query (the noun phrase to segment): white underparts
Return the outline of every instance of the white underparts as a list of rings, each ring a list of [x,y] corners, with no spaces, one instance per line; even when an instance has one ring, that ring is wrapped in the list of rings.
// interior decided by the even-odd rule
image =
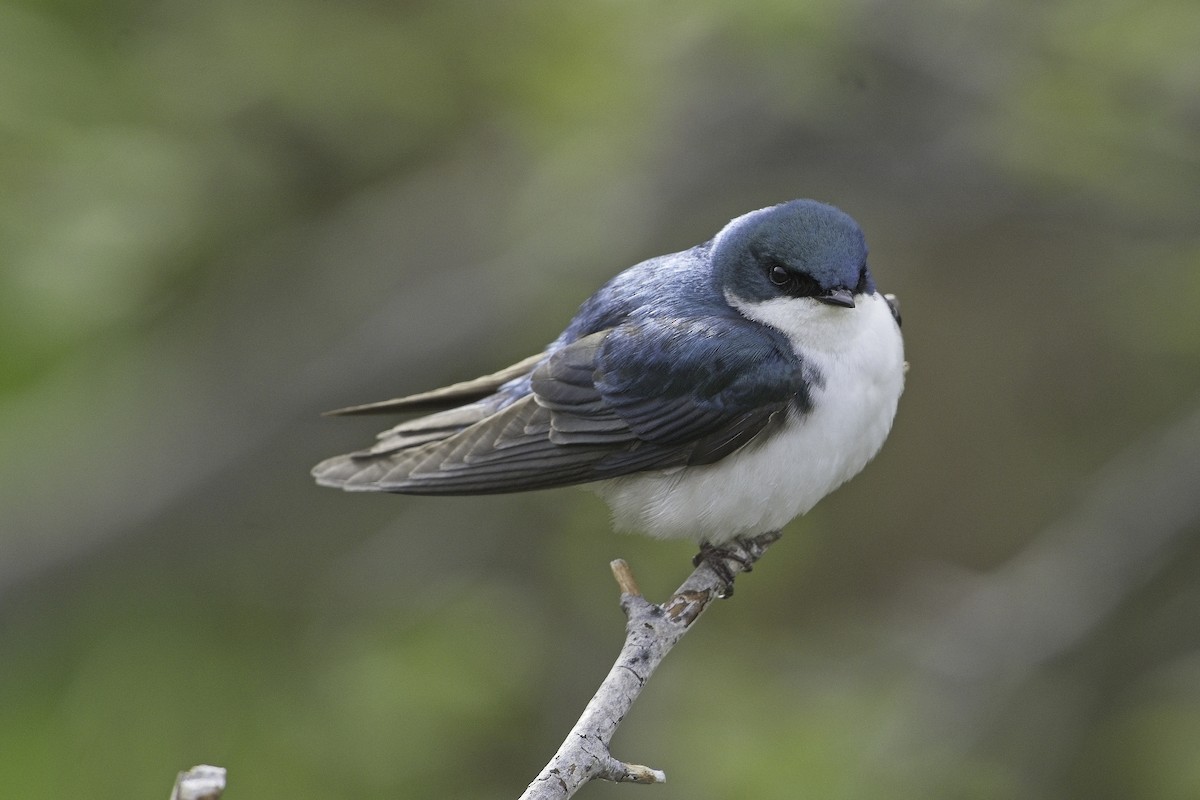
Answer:
[[[780,298],[753,304],[729,293],[727,301],[749,319],[770,326],[787,336],[798,353],[824,380],[810,387],[811,408],[806,414],[790,409],[787,420],[763,441],[756,441],[712,465],[630,475],[593,485],[611,506],[617,528],[720,544],[736,536],[776,530],[814,506],[823,497],[859,472],[880,449],[891,427],[905,379],[902,338],[886,301],[878,294],[856,297],[855,309],[832,306],[807,298]]]

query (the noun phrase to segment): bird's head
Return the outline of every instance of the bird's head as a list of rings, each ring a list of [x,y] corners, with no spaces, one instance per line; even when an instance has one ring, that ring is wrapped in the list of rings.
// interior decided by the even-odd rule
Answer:
[[[780,299],[794,298],[836,307],[854,308],[856,296],[875,293],[875,286],[867,264],[867,247],[862,231],[851,217],[834,207],[812,200],[796,200],[748,213],[731,221],[714,239],[711,258],[718,289],[746,303],[757,304]]]

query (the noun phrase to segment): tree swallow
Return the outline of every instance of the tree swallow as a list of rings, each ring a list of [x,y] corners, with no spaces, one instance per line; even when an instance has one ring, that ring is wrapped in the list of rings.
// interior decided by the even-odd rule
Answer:
[[[879,294],[868,266],[866,241],[856,221],[838,209],[812,200],[797,200],[750,212],[731,221],[710,242],[639,263],[616,276],[583,304],[564,332],[542,352],[495,373],[425,393],[342,409],[333,413],[420,412],[381,434],[371,448],[323,461],[312,470],[319,484],[350,490],[439,495],[502,493],[588,483],[610,504],[617,528],[692,539],[712,548],[738,537],[776,531],[854,475],[878,452],[890,430],[904,383],[906,366],[895,298]]]

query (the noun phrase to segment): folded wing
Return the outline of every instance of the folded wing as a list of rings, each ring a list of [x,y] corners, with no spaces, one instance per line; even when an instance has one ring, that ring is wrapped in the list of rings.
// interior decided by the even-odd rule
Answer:
[[[766,434],[787,409],[807,410],[803,369],[783,340],[733,318],[707,317],[689,320],[640,320],[585,336],[553,353],[531,372],[530,393],[502,407],[477,393],[484,384],[474,381],[439,390],[474,402],[403,423],[381,435],[379,443],[367,450],[327,460],[313,470],[319,482],[348,489],[419,494],[479,494],[519,491],[595,481],[641,471],[712,463]],[[424,408],[425,399],[407,406],[402,399],[389,402],[394,409]],[[507,369],[487,378],[509,375],[518,378]],[[439,391],[413,397],[435,398]]]

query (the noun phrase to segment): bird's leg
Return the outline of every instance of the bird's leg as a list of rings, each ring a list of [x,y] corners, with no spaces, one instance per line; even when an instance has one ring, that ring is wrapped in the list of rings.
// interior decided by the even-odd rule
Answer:
[[[749,544],[745,537],[739,536],[732,540],[740,546],[741,550],[713,544],[709,542],[701,542],[700,551],[693,557],[693,566],[698,566],[702,563],[708,564],[722,581],[723,587],[719,596],[723,599],[731,597],[734,592],[734,574],[727,562],[732,561],[742,565],[743,571],[748,572],[752,571],[753,557],[748,558],[743,552],[749,549]]]

